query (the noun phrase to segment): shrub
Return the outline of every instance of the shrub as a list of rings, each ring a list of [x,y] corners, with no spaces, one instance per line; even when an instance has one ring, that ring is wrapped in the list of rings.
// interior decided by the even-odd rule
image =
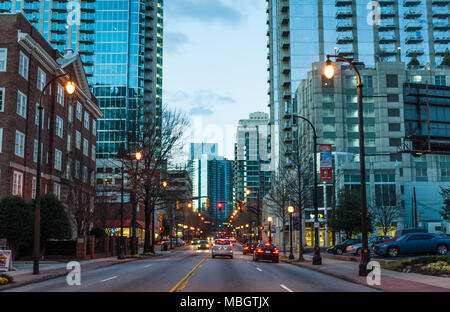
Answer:
[[[127,255],[126,258],[142,258],[142,256],[138,254],[134,255]]]
[[[0,279],[5,279],[8,281],[5,283],[12,283],[14,281],[13,277],[7,274],[3,273],[1,274],[0,275]]]

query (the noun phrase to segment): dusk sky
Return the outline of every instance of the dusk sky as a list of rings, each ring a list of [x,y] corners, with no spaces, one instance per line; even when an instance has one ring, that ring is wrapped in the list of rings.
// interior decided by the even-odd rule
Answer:
[[[269,112],[267,104],[267,80],[268,74],[267,69],[266,2],[261,0],[165,0],[164,27],[163,102],[169,106],[184,110],[190,117],[195,134],[192,140],[219,143],[219,154],[233,160],[233,146],[236,127],[239,120],[248,117],[249,113],[256,111]]]

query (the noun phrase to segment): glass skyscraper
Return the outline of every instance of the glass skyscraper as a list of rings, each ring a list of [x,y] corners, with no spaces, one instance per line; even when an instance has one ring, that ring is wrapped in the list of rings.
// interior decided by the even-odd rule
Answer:
[[[96,0],[8,0],[6,1],[0,1],[0,13],[23,13],[33,26],[37,28],[47,41],[51,43],[53,47],[63,52],[66,48],[79,53],[83,62],[84,69],[89,82],[91,85],[94,68],[93,56],[94,52],[95,13],[96,5]]]

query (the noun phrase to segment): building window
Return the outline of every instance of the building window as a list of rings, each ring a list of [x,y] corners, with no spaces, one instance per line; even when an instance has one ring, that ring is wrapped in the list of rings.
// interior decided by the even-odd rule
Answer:
[[[89,117],[89,113],[86,111],[85,110],[84,117],[84,127],[89,130],[89,123],[90,125]]]
[[[63,137],[63,119],[58,116],[56,116],[56,135],[61,138]]]
[[[46,83],[46,74],[42,69],[38,67],[37,80],[37,88],[41,91],[43,91],[44,88]]]
[[[59,183],[55,182],[54,181],[53,188],[53,193],[59,200],[60,198],[61,185]]]
[[[0,88],[0,112],[4,112],[5,98],[5,88]]]
[[[17,101],[17,114],[21,116],[26,119],[26,111],[27,101],[27,97],[25,94],[18,90]]]
[[[94,118],[92,121],[92,133],[95,137],[96,135],[96,121]]]
[[[82,119],[82,107],[81,103],[77,101],[76,114],[76,118],[81,121]]]
[[[86,166],[83,166],[82,179],[83,183],[86,183],[87,181],[87,175],[88,171]]]
[[[37,181],[36,177],[32,177],[32,193],[31,195],[33,199],[36,197],[36,181]]]
[[[400,123],[389,123],[389,131],[399,131],[401,130]]]
[[[38,120],[39,113],[40,109],[39,111],[39,105],[40,107],[39,103],[36,103],[36,108],[35,119],[35,123],[37,127],[39,124],[39,118]],[[45,116],[44,112],[44,109],[40,110],[42,111],[42,121],[41,126],[42,124],[42,129],[44,129],[44,114]]]
[[[62,152],[60,150],[56,149],[55,150],[55,160],[54,169],[61,171],[62,157]]]
[[[411,77],[411,82],[417,83],[421,83],[422,81],[422,76],[418,75],[415,75]]]
[[[401,145],[401,138],[390,138],[389,141],[389,145],[392,147],[396,147],[400,145]]]
[[[373,77],[370,75],[364,75],[362,80],[363,80],[362,82],[364,86],[364,87],[369,88],[373,88]]]
[[[450,168],[441,168],[441,181],[446,182],[450,182]]]
[[[25,135],[19,131],[16,130],[15,145],[15,155],[16,155],[23,158],[24,156],[24,149]]]
[[[435,76],[435,85],[446,86],[446,76],[444,75],[439,75]]]
[[[399,95],[397,94],[388,94],[387,97],[387,102],[399,102]]]
[[[388,109],[388,116],[391,117],[399,117],[400,115],[400,109]]]
[[[427,168],[416,168],[416,180],[419,181],[427,181]]]
[[[23,173],[16,171],[14,171],[13,174],[13,184],[12,195],[15,195],[22,196],[23,192]]]
[[[27,80],[28,80],[28,74],[29,62],[29,58],[21,51],[20,50],[19,59],[19,74]]]
[[[89,156],[89,143],[87,139],[85,138],[83,142],[83,153],[85,156]]]
[[[80,162],[77,160],[75,163],[75,170],[74,175],[76,179],[79,179],[80,173]]]
[[[90,181],[91,186],[94,186],[95,177],[95,173],[96,172],[92,171],[91,170]]]
[[[68,120],[71,124],[73,121],[73,105],[70,104],[68,110]]]
[[[386,75],[386,84],[388,88],[397,88],[398,86],[398,76],[396,75]]]
[[[0,51],[0,72],[6,72],[7,56],[7,49],[5,48],[1,48]]]
[[[71,134],[68,134],[67,137],[67,151],[70,152],[71,150]]]
[[[91,147],[91,158],[94,162],[95,161],[96,153],[96,147],[97,146],[93,145]]]
[[[58,82],[57,87],[57,102],[63,106],[64,106],[64,89]]]
[[[80,132],[76,130],[76,147],[77,149],[81,149],[81,134]]]
[[[35,139],[34,141],[33,150],[33,160],[36,164],[38,160],[37,161],[38,155],[38,140]]]

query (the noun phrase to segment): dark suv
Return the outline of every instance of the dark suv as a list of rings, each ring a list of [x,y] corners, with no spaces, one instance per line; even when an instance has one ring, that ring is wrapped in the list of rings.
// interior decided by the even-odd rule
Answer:
[[[346,250],[347,246],[353,245],[356,244],[361,243],[361,239],[350,239],[345,241],[340,244],[335,245],[327,248],[326,251],[329,253],[337,254],[339,255],[343,254]]]

